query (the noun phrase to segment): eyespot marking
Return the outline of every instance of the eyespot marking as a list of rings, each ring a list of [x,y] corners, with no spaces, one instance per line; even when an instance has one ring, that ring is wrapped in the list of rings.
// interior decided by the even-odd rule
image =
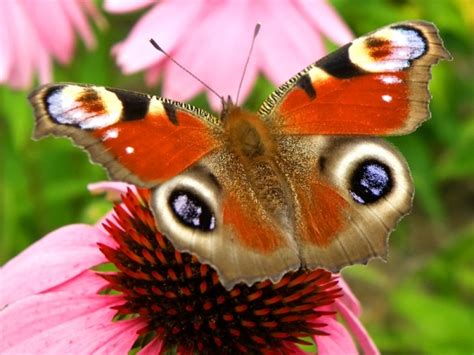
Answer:
[[[168,201],[170,207],[175,216],[181,223],[190,228],[206,232],[210,232],[216,228],[216,219],[211,209],[196,193],[187,190],[175,189],[170,195]]]
[[[348,50],[348,55],[351,61],[365,71],[370,72],[397,72],[409,68],[414,60],[418,59],[428,52],[428,42],[425,36],[420,30],[415,27],[406,25],[398,25],[379,30],[367,36],[358,38],[352,42]]]
[[[46,93],[44,100],[45,108],[51,120],[59,124],[77,126],[83,129],[95,129],[107,127],[119,121],[121,117],[123,107],[121,101],[116,94],[102,87],[93,87],[74,85],[67,85],[65,86],[55,87]]]
[[[359,163],[352,174],[350,181],[350,188],[349,190],[352,197],[357,203],[365,205],[376,202],[387,195],[393,189],[393,180],[391,170],[386,164],[374,159],[369,159]]]

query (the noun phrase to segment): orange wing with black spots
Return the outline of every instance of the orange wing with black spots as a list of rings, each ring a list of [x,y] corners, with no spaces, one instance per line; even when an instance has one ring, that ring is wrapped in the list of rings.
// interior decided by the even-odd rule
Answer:
[[[38,138],[49,134],[69,137],[78,145],[85,148],[90,154],[92,160],[104,166],[112,179],[130,182],[145,187],[154,186],[180,173],[194,164],[220,145],[219,134],[221,130],[218,119],[203,111],[190,106],[156,97],[124,90],[77,84],[54,84],[41,87],[30,95],[36,116],[36,128],[33,137]]]

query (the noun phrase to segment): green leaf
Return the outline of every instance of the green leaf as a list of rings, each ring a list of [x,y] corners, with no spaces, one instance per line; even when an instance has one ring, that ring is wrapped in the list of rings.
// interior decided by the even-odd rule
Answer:
[[[445,217],[445,213],[439,192],[435,173],[436,169],[436,165],[433,158],[433,154],[430,150],[430,144],[419,132],[405,137],[393,139],[404,154],[408,161],[414,181],[416,192],[415,199],[415,203],[419,203],[422,207],[430,216],[434,220],[442,221]]]
[[[466,354],[471,352],[474,348],[474,338],[470,332],[465,330],[471,329],[474,319],[474,315],[471,308],[466,305],[460,304],[454,299],[441,297],[431,294],[415,285],[408,283],[405,287],[398,291],[396,295],[393,299],[394,303],[394,309],[405,319],[405,323],[401,327],[399,336],[408,349],[417,352],[432,354]]]
[[[474,178],[474,116],[472,119],[465,123],[454,145],[442,158],[441,163],[437,168],[437,175],[439,179],[443,180],[467,178]]]

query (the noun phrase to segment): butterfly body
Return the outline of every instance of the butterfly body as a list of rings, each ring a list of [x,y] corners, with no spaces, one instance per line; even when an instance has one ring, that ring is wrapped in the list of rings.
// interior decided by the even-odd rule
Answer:
[[[386,257],[389,234],[410,208],[414,189],[407,163],[396,149],[376,136],[410,133],[430,115],[427,107],[430,96],[427,87],[431,66],[441,59],[449,57],[433,24],[421,21],[412,21],[387,26],[357,39],[306,68],[276,90],[262,105],[258,113],[249,112],[227,101],[219,118],[189,105],[162,98],[118,89],[71,83],[44,85],[30,95],[37,119],[34,137],[38,138],[50,134],[69,137],[90,153],[91,159],[105,167],[112,179],[129,182],[152,190],[152,208],[158,228],[181,251],[190,252],[216,269],[223,285],[229,289],[239,282],[250,284],[263,279],[279,280],[289,270],[322,267],[336,272],[346,265],[365,262],[374,257]]]

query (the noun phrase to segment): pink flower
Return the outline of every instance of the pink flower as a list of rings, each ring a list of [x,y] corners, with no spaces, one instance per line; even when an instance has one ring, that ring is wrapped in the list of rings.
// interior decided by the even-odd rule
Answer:
[[[68,352],[76,354],[105,353],[124,354],[133,348],[138,348],[140,354],[155,354],[175,345],[179,354],[192,354],[193,350],[202,350],[204,340],[211,340],[214,347],[227,350],[258,347],[274,330],[273,341],[283,338],[280,345],[293,352],[303,354],[290,334],[308,331],[313,335],[320,354],[357,354],[357,348],[349,332],[353,334],[361,349],[367,354],[378,354],[377,350],[358,319],[361,310],[357,300],[342,279],[335,279],[326,271],[286,275],[278,291],[269,295],[278,297],[278,292],[292,292],[300,286],[285,287],[284,283],[298,278],[307,300],[296,304],[286,301],[285,307],[290,309],[282,317],[294,317],[294,321],[272,324],[267,321],[268,331],[262,335],[253,334],[260,328],[251,322],[266,316],[245,310],[246,304],[258,305],[258,298],[248,302],[250,292],[274,287],[269,281],[249,287],[239,286],[228,292],[218,282],[216,273],[190,256],[176,252],[154,227],[154,220],[146,204],[148,192],[130,187],[123,197],[123,204],[115,206],[115,213],[109,215],[96,226],[82,225],[71,225],[52,232],[6,264],[0,271],[0,354],[36,353],[52,354]],[[250,317],[244,326],[232,319],[232,308],[225,304],[230,300],[241,307],[239,315]],[[127,184],[109,183],[93,186],[102,190],[126,192]],[[98,265],[111,262],[118,268],[118,272],[99,272],[94,270]],[[302,310],[303,304],[318,304],[314,310]],[[346,321],[347,328],[339,322],[336,312]],[[282,326],[288,334],[274,331]],[[195,344],[191,340],[195,334],[199,335]],[[183,271],[190,283],[183,282]],[[152,271],[147,270],[147,264],[153,264]],[[224,322],[228,327],[217,327]],[[142,250],[135,248],[140,243]],[[173,323],[176,317],[180,322]]]
[[[52,58],[63,64],[69,63],[74,53],[75,37],[75,32],[79,33],[88,48],[92,48],[96,44],[87,20],[87,14],[91,15],[97,22],[103,21],[91,0],[50,0],[46,1],[26,0],[2,0],[0,4],[0,84],[5,83],[16,89],[24,89],[31,86],[33,77],[38,73],[40,82],[44,83],[52,80]]]
[[[138,22],[124,41],[115,46],[113,52],[119,65],[124,73],[128,74],[146,70],[146,81],[150,86],[157,82],[159,75],[163,76],[163,95],[172,99],[184,101],[190,99],[203,89],[200,83],[168,60],[151,46],[148,40],[153,37],[160,46],[217,92],[225,97],[229,94],[235,97],[250,44],[251,35],[257,22],[262,25],[240,94],[244,98],[248,95],[258,74],[262,73],[274,83],[280,85],[298,72],[324,55],[326,51],[321,37],[324,35],[337,44],[344,44],[352,40],[352,34],[333,8],[323,0],[282,0],[277,2],[270,0],[232,0],[198,1],[169,0],[160,2],[152,7]],[[105,9],[111,12],[121,12],[132,11],[150,4],[152,1],[141,1],[105,0]],[[213,107],[219,110],[221,102],[213,95],[208,95]]]

